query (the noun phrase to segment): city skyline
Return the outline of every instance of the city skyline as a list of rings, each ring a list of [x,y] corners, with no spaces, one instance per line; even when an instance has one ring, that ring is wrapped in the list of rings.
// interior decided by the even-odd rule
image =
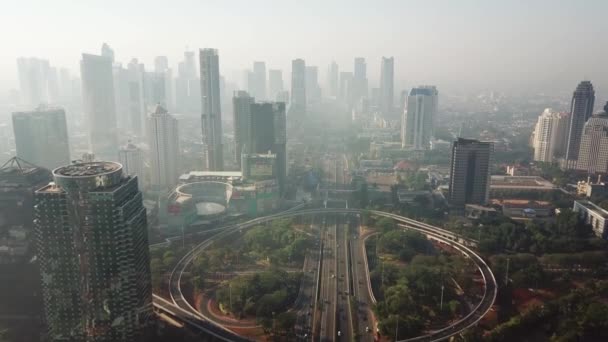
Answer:
[[[141,30],[130,30],[120,23],[108,32],[95,32],[94,28],[112,15],[110,3],[105,10],[89,3],[90,8],[82,9],[82,17],[70,18],[67,3],[54,3],[53,8],[27,0],[19,8],[8,8],[7,20],[0,24],[4,32],[11,32],[24,17],[35,17],[39,26],[52,21],[54,29],[31,36],[26,33],[8,36],[3,47],[12,54],[0,56],[0,91],[18,87],[14,61],[21,56],[37,56],[46,58],[59,67],[66,67],[74,73],[78,71],[78,56],[83,52],[96,52],[101,43],[106,42],[116,51],[115,60],[125,63],[135,56],[151,67],[156,56],[167,55],[170,67],[175,67],[186,47],[213,46],[222,51],[224,68],[221,73],[232,79],[233,72],[247,68],[253,60],[264,60],[268,67],[289,70],[289,62],[296,57],[305,59],[311,65],[325,66],[334,59],[341,66],[349,65],[355,55],[363,56],[375,65],[382,55],[394,55],[396,88],[432,82],[443,89],[498,87],[513,89],[543,85],[563,89],[576,80],[594,75],[599,89],[608,83],[608,73],[602,66],[603,47],[587,43],[594,40],[601,41],[601,34],[608,24],[601,17],[608,4],[600,1],[582,4],[572,1],[560,1],[560,6],[553,6],[553,1],[539,1],[532,4],[465,1],[457,4],[416,4],[413,20],[395,21],[388,18],[413,10],[410,2],[385,1],[372,11],[369,6],[359,2],[324,3],[312,1],[306,9],[289,4],[273,5],[275,19],[293,29],[294,43],[271,44],[276,21],[263,22],[267,16],[260,7],[247,6],[248,12],[242,23],[259,20],[254,30],[244,34],[239,25],[226,29],[220,34],[215,30],[203,30],[205,35],[195,34],[198,20],[189,21],[197,10],[183,11],[185,6],[204,9],[209,22],[232,22],[234,13],[216,4],[195,4],[187,2],[167,9],[151,8]],[[411,50],[397,42],[397,37],[414,31],[422,23],[434,25],[434,29],[419,37],[408,35],[411,41],[425,48]],[[328,25],[327,17],[348,6],[352,16],[338,16],[323,42],[314,41],[313,36]],[[305,30],[308,15],[320,15],[322,25],[312,32]],[[176,24],[169,32],[149,25],[157,17]],[[553,18],[560,21],[548,31],[542,21],[535,20],[540,16]],[[358,23],[366,19],[377,24],[374,29],[366,30],[357,27]],[[459,13],[468,15],[473,19],[465,24],[458,21]],[[559,73],[553,72],[566,62],[573,67]],[[370,82],[377,82],[380,76],[376,72],[369,74]],[[75,24],[82,26],[81,33],[74,35],[71,31]],[[120,4],[127,11],[136,9],[135,4]],[[344,45],[360,46],[352,49],[335,48]],[[552,59],[545,58],[547,48],[551,49]],[[385,40],[374,39],[383,34],[392,38]],[[142,42],[136,47],[130,43],[133,39]],[[511,25],[510,19],[515,19],[518,25]],[[487,48],[479,51],[479,42]],[[52,47],[67,46],[59,51]],[[174,34],[178,39],[166,39]],[[527,51],[523,55],[513,51]],[[577,51],[589,51],[582,55]]]

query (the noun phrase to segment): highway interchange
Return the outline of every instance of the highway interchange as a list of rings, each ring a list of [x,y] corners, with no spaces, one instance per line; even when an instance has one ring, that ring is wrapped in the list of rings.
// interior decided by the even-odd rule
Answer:
[[[155,295],[155,306],[158,310],[178,312],[173,317],[186,317],[185,323],[195,322],[197,328],[215,335],[219,340],[230,341],[245,340],[220,325],[211,318],[203,315],[188,302],[181,291],[181,281],[182,275],[194,258],[217,239],[247,228],[277,219],[300,216],[309,219],[312,228],[317,230],[319,234],[317,248],[306,259],[304,270],[305,275],[298,298],[294,307],[299,317],[296,330],[300,341],[350,341],[356,338],[362,341],[372,341],[374,327],[371,312],[371,305],[374,301],[362,239],[360,235],[358,218],[361,210],[355,209],[304,209],[285,212],[255,219],[228,227],[204,241],[189,252],[178,263],[171,274],[170,285],[171,301],[167,303]],[[432,239],[448,244],[475,262],[485,282],[483,297],[470,314],[452,325],[407,341],[437,341],[446,339],[459,333],[478,322],[490,309],[496,297],[496,282],[489,268],[482,259],[467,246],[469,242],[446,230],[393,214],[380,211],[369,211],[373,215],[393,218],[405,229],[411,229],[419,231]]]

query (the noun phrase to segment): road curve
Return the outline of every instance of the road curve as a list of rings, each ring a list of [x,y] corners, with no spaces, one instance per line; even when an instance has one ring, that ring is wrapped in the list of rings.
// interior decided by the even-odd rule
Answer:
[[[480,321],[483,316],[489,312],[496,298],[497,292],[497,284],[494,276],[490,268],[481,257],[464,244],[470,241],[450,231],[398,215],[386,212],[374,210],[348,209],[332,208],[324,209],[320,208],[289,211],[258,218],[228,227],[198,245],[189,252],[180,260],[171,273],[170,286],[171,299],[175,305],[201,318],[213,323],[209,318],[203,316],[187,302],[181,291],[181,277],[187,267],[197,255],[203,251],[217,239],[242,229],[248,228],[268,221],[302,215],[319,214],[360,214],[365,211],[373,215],[391,218],[400,223],[404,228],[416,230],[434,239],[448,244],[473,260],[480,271],[485,283],[482,299],[467,316],[447,327],[424,335],[401,341],[441,341],[459,334]],[[222,327],[229,334],[233,332]],[[242,340],[241,337],[234,340]]]

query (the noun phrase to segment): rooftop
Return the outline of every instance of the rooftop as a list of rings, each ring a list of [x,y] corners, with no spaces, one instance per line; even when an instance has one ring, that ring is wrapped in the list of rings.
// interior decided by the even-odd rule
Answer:
[[[514,176],[492,175],[491,178],[491,189],[526,189],[549,190],[555,189],[556,187],[553,183],[541,177],[537,176]]]
[[[608,218],[608,212],[592,202],[584,200],[575,200],[575,205],[577,203],[582,206],[586,208],[588,210],[604,218]]]
[[[122,168],[121,164],[113,162],[107,162],[103,161],[99,162],[79,163],[66,166],[55,169],[53,173],[56,175],[60,175],[70,177],[87,177],[100,175],[116,171]]]

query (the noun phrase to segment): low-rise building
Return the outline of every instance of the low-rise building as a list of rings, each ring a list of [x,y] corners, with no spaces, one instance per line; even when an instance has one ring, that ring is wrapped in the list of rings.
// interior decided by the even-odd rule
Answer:
[[[523,199],[494,199],[491,204],[501,206],[503,215],[513,218],[539,218],[548,217],[552,215],[554,211],[554,207],[549,201],[538,201]]]
[[[573,211],[578,213],[580,219],[584,220],[586,223],[591,225],[595,235],[604,239],[608,238],[608,211],[603,209],[597,205],[589,201],[583,200],[575,200],[574,202]]]
[[[495,198],[505,194],[509,194],[538,193],[550,192],[558,190],[557,186],[542,177],[536,176],[514,176],[494,175],[491,176],[490,189],[490,196]]]

